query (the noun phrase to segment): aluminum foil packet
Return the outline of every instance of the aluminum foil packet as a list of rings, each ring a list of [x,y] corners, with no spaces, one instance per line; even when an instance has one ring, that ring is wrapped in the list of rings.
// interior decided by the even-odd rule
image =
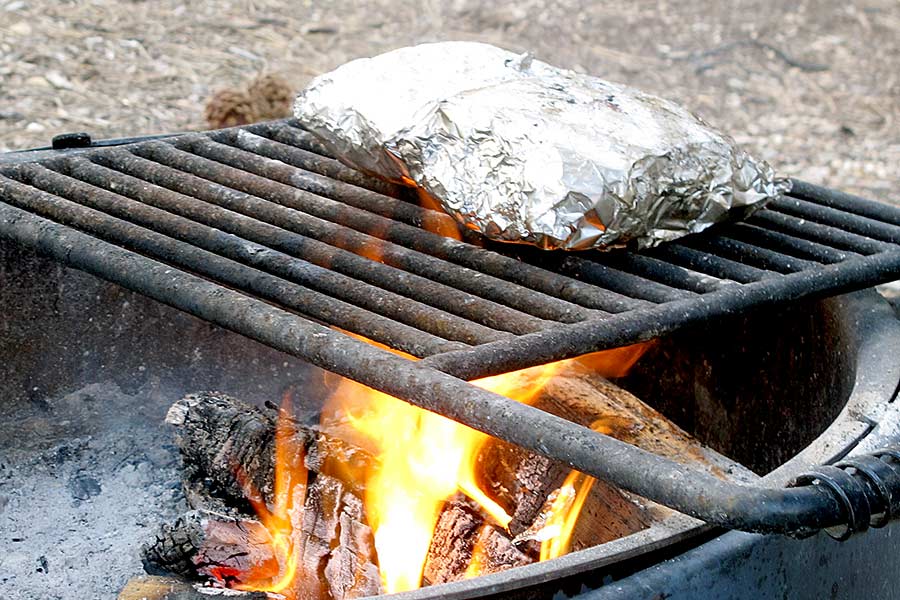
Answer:
[[[789,181],[776,178],[770,166],[749,156],[729,138],[676,104],[619,84],[565,70],[485,44],[466,42],[445,42],[402,48],[375,57],[355,60],[315,79],[297,97],[293,114],[345,163],[362,170],[422,188],[463,225],[494,240],[527,243],[547,249],[583,250],[632,244],[645,248],[702,230],[719,221],[746,216],[789,189]]]

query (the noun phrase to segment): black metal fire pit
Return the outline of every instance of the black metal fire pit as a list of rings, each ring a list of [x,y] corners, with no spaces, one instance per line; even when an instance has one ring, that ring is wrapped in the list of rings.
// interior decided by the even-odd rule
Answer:
[[[752,486],[727,483],[465,383],[469,379],[662,336],[694,335],[698,328],[760,317],[767,307],[793,305],[795,310],[845,311],[841,318],[860,323],[867,311],[880,311],[885,332],[897,326],[870,295],[810,304],[813,300],[900,277],[900,210],[797,182],[792,195],[750,219],[643,253],[550,254],[457,242],[421,228],[447,218],[404,201],[396,189],[354,173],[326,155],[303,130],[290,123],[270,123],[243,129],[187,135],[108,148],[7,156],[0,159],[0,237],[180,309],[262,343],[569,464],[711,524],[754,531],[808,533],[831,526],[838,537],[884,524],[900,507],[896,451],[877,449],[875,442],[895,442],[897,436],[875,434],[895,417],[885,406],[899,379],[893,353],[881,357],[881,394],[871,416],[859,417],[858,386],[845,389],[836,406],[850,399],[844,417],[870,428],[823,441]],[[449,586],[440,593],[464,596],[498,592],[576,574],[578,579],[607,564],[698,534],[699,523],[687,518],[595,554],[577,553],[554,562]],[[333,324],[423,359],[414,363],[317,324]],[[843,339],[861,343],[841,367],[852,373],[873,350],[845,330]],[[852,451],[854,461],[801,473],[800,467],[839,461]],[[379,249],[378,261],[364,255],[371,247]],[[770,401],[766,418],[779,418]]]

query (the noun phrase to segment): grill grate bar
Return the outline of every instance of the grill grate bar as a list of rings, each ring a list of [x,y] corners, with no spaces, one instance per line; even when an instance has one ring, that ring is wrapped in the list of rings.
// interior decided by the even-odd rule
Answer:
[[[510,308],[370,259],[300,234],[309,233],[315,236],[317,222],[326,229],[325,239],[332,230],[330,224],[310,217],[311,225],[307,228],[301,227],[301,220],[295,211],[221,186],[124,151],[118,151],[92,158],[104,165],[158,186],[203,201],[191,215],[211,226],[228,227],[230,231],[289,255],[300,257],[320,267],[336,272],[494,329],[521,333],[541,329],[546,322]],[[343,230],[339,229],[335,237],[341,237]]]
[[[58,261],[112,281],[258,341],[375,388],[482,431],[565,463],[583,472],[710,523],[757,532],[785,532],[814,530],[841,524],[848,517],[838,497],[810,484],[787,489],[748,486],[722,480],[531,407],[467,384],[458,379],[378,349],[264,303],[193,276],[0,202],[0,237],[52,256]],[[875,497],[871,504],[873,512],[886,511],[884,502]]]
[[[740,241],[769,249],[775,250],[786,255],[826,264],[841,262],[851,257],[860,256],[859,252],[841,251],[828,246],[780,232],[767,229],[756,225],[744,223],[739,223],[727,228],[727,235]]]
[[[574,321],[586,319],[599,313],[559,299],[530,291],[514,284],[378,238],[377,233],[390,227],[390,221],[368,223],[371,234],[358,231],[353,225],[365,226],[367,214],[353,215],[355,209],[328,199],[257,176],[175,148],[167,144],[159,143],[133,148],[135,153],[178,171],[218,184],[222,195],[232,198],[235,192],[244,193],[243,199],[253,198],[275,218],[269,222],[317,240],[368,257],[359,267],[367,270],[369,263],[382,263],[465,292],[469,295],[469,304],[475,295],[493,301],[495,306],[505,306],[540,318],[559,321]],[[209,184],[194,186],[195,193],[206,199]],[[173,177],[171,185],[179,185],[179,180]],[[371,260],[373,253],[380,260]]]
[[[686,290],[698,294],[710,292],[720,288],[724,281],[719,277],[705,274],[646,255],[633,253],[608,253],[591,258],[596,262],[650,280],[663,284],[671,288]]]
[[[264,243],[254,243],[248,240],[266,242],[284,233],[276,228],[154,185],[90,162],[84,158],[72,158],[48,165],[76,179],[70,180],[37,167],[23,171],[32,185],[172,237],[299,284],[446,339],[475,344],[502,339],[510,335],[478,324],[275,250]],[[94,195],[106,199],[105,205],[99,206]],[[280,244],[287,249],[293,245],[288,242]],[[116,193],[104,194],[97,187]],[[538,330],[532,327],[515,333]],[[78,185],[80,180],[94,186]]]
[[[900,226],[900,208],[888,204],[872,202],[861,197],[830,189],[820,187],[802,181],[794,180],[791,195],[796,198],[811,202],[834,209],[875,220]]]
[[[716,236],[705,236],[682,240],[684,245],[733,259],[739,262],[760,268],[784,274],[797,272],[819,266],[815,263],[783,254],[779,252],[740,241],[720,234]]]
[[[328,158],[337,159],[324,144],[308,131],[299,126],[296,122],[290,120],[259,123],[245,128],[253,133],[274,139],[283,143],[303,149]]]
[[[800,238],[818,242],[836,248],[867,255],[890,250],[894,247],[891,244],[875,240],[828,225],[809,220],[799,220],[786,214],[771,210],[765,210],[752,215],[746,222],[786,233]]]
[[[175,147],[279,184],[302,190],[323,198],[338,202],[343,206],[353,207],[367,213],[364,227],[371,228],[375,223],[385,228],[388,222],[396,228],[396,222],[404,223],[420,231],[419,227],[430,230],[456,229],[455,221],[447,214],[422,209],[418,206],[304,169],[216,140],[204,135],[196,135],[170,140]],[[346,211],[359,217],[364,213],[353,211]]]
[[[818,297],[856,290],[878,282],[890,281],[900,276],[900,252],[895,251],[864,257],[851,258],[840,264],[824,266],[740,286],[726,286],[715,292],[701,296],[658,305],[652,308],[613,315],[603,321],[593,320],[517,337],[507,341],[489,343],[460,352],[456,351],[427,358],[423,363],[439,370],[464,378],[479,378],[573,357],[583,354],[656,338],[695,323],[721,318],[748,308],[780,303],[787,298]]]
[[[728,280],[740,283],[750,283],[777,276],[777,274],[713,254],[688,247],[679,242],[669,243],[648,251],[648,255],[656,257],[674,264],[681,265],[701,273],[705,273],[723,280]]]
[[[781,302],[839,294],[900,277],[900,212],[801,183],[797,198],[787,197],[743,223],[727,225],[642,253],[549,253],[489,243],[484,247],[442,237],[419,227],[448,222],[441,214],[390,196],[395,191],[353,174],[323,154],[306,132],[288,123],[255,125],[247,135],[232,130],[110,148],[68,152],[40,162],[18,160],[0,169],[0,236],[335,372],[422,407],[556,459],[646,497],[708,521],[760,532],[834,526],[843,516],[839,497],[808,487],[780,490],[730,484],[463,382],[658,337],[690,325]],[[349,337],[345,329],[422,359],[414,361]]]
[[[244,130],[225,130],[209,135],[212,140],[279,161],[298,168],[391,197],[397,198],[402,191],[399,186],[366,175],[347,166],[335,159],[327,157]],[[444,218],[448,215],[439,213],[440,218]]]
[[[399,200],[382,196],[377,197],[377,206],[371,207],[362,201],[358,207],[339,203],[323,196],[302,197],[310,202],[299,205],[294,198],[298,189],[304,190],[311,180],[320,177],[270,159],[263,159],[248,152],[214,142],[194,142],[192,137],[190,152],[240,171],[227,174],[228,180],[220,183],[274,200],[328,220],[341,223],[410,249],[529,288],[529,298],[536,291],[543,293],[567,311],[579,311],[573,303],[604,312],[617,312],[646,305],[641,300],[622,295],[600,287],[587,284],[427,230],[446,230],[448,223],[455,229],[455,224],[449,216]],[[276,171],[291,184],[264,178],[272,175]],[[392,214],[398,220],[393,222],[379,213]],[[556,317],[544,316],[558,320],[574,320],[561,315]],[[503,293],[513,294],[510,298],[519,299],[508,287]],[[453,285],[464,286],[467,280],[457,280]],[[257,167],[257,171],[248,170],[250,163]],[[475,288],[482,289],[483,279]],[[471,285],[471,274],[465,276]]]
[[[815,222],[843,229],[862,236],[893,244],[900,244],[900,226],[875,220],[797,198],[788,196],[772,203],[772,207],[781,212],[811,220]]]
[[[315,319],[337,325],[416,356],[423,357],[453,349],[467,348],[464,344],[445,340],[273,276],[172,238],[108,215],[105,211],[117,207],[126,211],[135,207],[122,202],[116,194],[104,194],[102,190],[82,190],[72,196],[88,198],[105,212],[82,206],[57,195],[0,176],[0,196],[13,205],[70,226],[105,240],[201,275],[277,303]],[[49,180],[63,176],[46,171]],[[37,174],[23,170],[24,179]]]
[[[568,255],[557,264],[559,271],[579,278],[589,283],[606,287],[622,294],[656,303],[663,303],[697,295],[687,290],[675,288],[628,272],[616,269],[604,264],[572,255]]]

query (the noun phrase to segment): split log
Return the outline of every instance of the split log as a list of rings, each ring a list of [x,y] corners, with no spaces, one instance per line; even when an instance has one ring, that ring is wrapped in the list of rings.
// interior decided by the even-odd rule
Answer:
[[[197,590],[195,586],[182,580],[171,577],[157,576],[138,576],[129,580],[118,596],[116,600],[208,600],[218,597]],[[264,592],[245,592],[239,593],[235,592],[229,597],[238,600],[268,600],[271,598]]]
[[[493,524],[486,522],[477,506],[460,494],[448,502],[441,514],[434,532],[423,572],[424,581],[430,585],[459,580],[474,575],[483,575],[534,562],[534,558],[516,548],[507,534]]]
[[[307,594],[307,597],[329,597],[340,600],[381,594],[381,582],[376,560],[372,531],[366,523],[361,500],[345,488],[339,480],[319,473],[309,488],[305,506],[298,525],[303,546],[300,552],[300,568],[306,573],[315,575],[315,583],[311,577],[307,585],[314,585],[318,594]]]
[[[145,569],[148,573],[157,575],[172,574],[195,580],[206,577],[210,577],[224,583],[239,583],[243,581],[241,574],[253,573],[255,577],[263,579],[277,576],[279,568],[278,560],[273,551],[270,532],[258,521],[247,519],[232,519],[223,515],[194,510],[184,514],[170,524],[166,524],[161,527],[153,540],[142,548]]]
[[[165,420],[176,429],[176,442],[183,459],[182,478],[186,497],[191,508],[230,513],[236,508],[247,514],[252,513],[246,497],[248,493],[257,493],[267,504],[272,501],[275,446],[275,414],[269,414],[253,405],[217,392],[202,392],[188,395],[172,405]],[[293,422],[292,427],[297,438],[290,446],[303,450],[305,467],[311,472],[325,474],[342,480],[353,494],[362,495],[363,482],[347,475],[365,472],[375,461],[367,452],[334,436]]]
[[[256,407],[216,392],[204,392],[186,396],[172,405],[166,416],[166,422],[175,427],[175,439],[183,460],[182,477],[187,499],[192,507],[220,510],[224,507],[236,508],[247,514],[253,512],[246,496],[250,488],[260,494],[265,501],[271,501],[274,452],[275,419]]]
[[[556,373],[532,403],[537,408],[601,432],[654,453],[708,472],[722,478],[729,476],[739,479],[748,474],[746,469],[702,445],[661,414],[630,393],[575,361]],[[498,439],[491,439],[479,455],[479,483],[513,518],[509,527],[513,535],[518,535],[534,522],[548,495],[562,483],[569,470],[566,466]],[[594,545],[645,528],[655,517],[641,515],[641,509],[630,508],[629,496],[606,484],[597,483],[583,511],[589,521],[593,513],[598,515],[598,529],[590,534]],[[523,371],[519,385],[526,390],[530,382],[528,373]]]
[[[659,412],[629,392],[575,361],[549,381],[535,403],[536,407],[586,426],[653,453],[707,472],[723,479],[753,477],[746,468],[703,445]]]
[[[194,578],[211,577],[223,584],[243,583],[250,574],[256,582],[277,578],[282,567],[274,555],[272,535],[260,522],[248,516],[251,510],[244,494],[255,493],[258,501],[271,505],[274,486],[275,418],[255,407],[219,393],[188,394],[172,406],[166,420],[177,428],[176,441],[182,453],[185,491],[191,506],[208,509],[189,513],[161,529],[154,541],[144,548],[145,570],[155,573],[166,572]],[[362,451],[293,423],[291,449],[305,452],[306,466],[311,468],[309,486],[293,493],[305,493],[294,501],[303,503],[303,510],[291,511],[291,537],[298,564],[296,584],[302,587],[302,597],[345,599],[379,594],[381,589],[372,533],[365,521],[363,505],[350,486],[315,469],[345,463],[327,455],[336,452],[341,459],[351,456],[360,462],[370,460]]]

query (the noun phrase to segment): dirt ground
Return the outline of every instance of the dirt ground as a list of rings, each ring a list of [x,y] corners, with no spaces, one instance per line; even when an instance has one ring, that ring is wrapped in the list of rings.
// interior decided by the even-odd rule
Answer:
[[[705,0],[614,3],[573,0],[503,2],[382,0],[350,1],[220,0],[189,3],[183,0],[0,0],[0,151],[44,145],[58,132],[86,131],[99,138],[204,128],[203,105],[216,89],[242,84],[262,71],[281,72],[299,89],[312,77],[351,59],[418,42],[453,39],[481,40],[519,51],[529,51],[548,62],[632,85],[677,100],[728,132],[758,155],[770,161],[779,172],[900,204],[897,167],[900,160],[900,4],[897,0],[781,2],[777,0],[748,0],[712,3]]]

